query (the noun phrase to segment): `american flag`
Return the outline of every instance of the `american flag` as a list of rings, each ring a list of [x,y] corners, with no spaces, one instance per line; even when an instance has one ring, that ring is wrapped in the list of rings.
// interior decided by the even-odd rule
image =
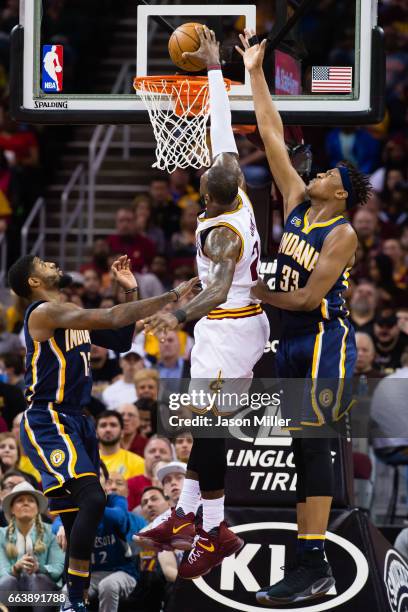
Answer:
[[[352,91],[352,67],[340,67],[318,66],[314,66],[312,69],[312,93],[335,92],[348,93]]]

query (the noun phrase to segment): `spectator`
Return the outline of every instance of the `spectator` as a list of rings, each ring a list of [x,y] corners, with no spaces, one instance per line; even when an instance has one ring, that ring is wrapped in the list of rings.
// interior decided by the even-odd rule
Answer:
[[[147,437],[140,435],[139,430],[140,424],[139,411],[136,405],[132,403],[128,404],[122,404],[117,410],[122,415],[124,426],[121,447],[142,457],[144,456],[144,450],[148,440]]]
[[[193,443],[193,437],[190,432],[184,432],[177,435],[174,441],[175,452],[177,460],[182,462],[187,463],[190,455]]]
[[[95,239],[92,246],[91,261],[81,266],[80,271],[83,275],[86,270],[93,269],[103,280],[102,284],[105,288],[107,285],[105,280],[105,276],[109,276],[109,282],[110,280],[110,266],[109,257],[110,251],[109,246],[105,239],[99,238],[100,239]]]
[[[23,355],[15,353],[7,353],[3,355],[2,359],[4,366],[4,370],[6,377],[6,382],[24,392],[25,388],[24,377],[25,368]]]
[[[139,371],[135,374],[134,381],[135,384],[137,397],[140,399],[145,398],[157,401],[158,397],[159,385],[159,375],[157,371],[153,369],[148,369],[146,368]]]
[[[144,363],[140,355],[131,351],[121,357],[120,362],[122,373],[116,380],[103,391],[102,395],[102,399],[108,409],[115,409],[119,406],[126,403],[132,403],[137,400],[137,396],[134,381],[134,377],[136,372],[144,368]]]
[[[14,487],[22,482],[28,482],[31,484],[33,484],[27,476],[27,474],[17,469],[8,469],[5,473],[0,480],[0,501],[1,505],[4,498]],[[7,527],[8,523],[1,506],[0,513],[0,527]]]
[[[96,270],[90,268],[84,271],[83,275],[84,289],[81,295],[82,303],[84,308],[94,309],[99,308],[102,300],[101,292],[102,288],[101,278],[99,274]]]
[[[3,500],[3,509],[8,522],[8,527],[0,528],[0,591],[16,591],[45,592],[58,591],[62,584],[61,579],[64,567],[64,555],[51,531],[51,526],[44,524],[41,518],[41,514],[46,512],[48,504],[46,497],[26,482],[20,482]],[[47,606],[33,606],[33,610],[40,612],[48,610]]]
[[[19,338],[17,334],[11,333],[7,331],[7,316],[5,308],[0,304],[0,355],[4,355],[6,353],[17,354],[21,354],[23,350],[23,347]]]
[[[359,376],[363,375],[369,378],[382,378],[384,375],[377,369],[373,367],[376,353],[374,343],[372,338],[369,334],[362,332],[356,332],[357,357],[354,375]]]
[[[40,473],[36,470],[28,456],[25,454],[24,449],[20,442],[20,429],[21,423],[24,413],[19,413],[13,420],[12,433],[18,442],[19,454],[20,458],[18,464],[18,469],[25,473],[30,475],[34,478],[36,483],[41,483],[41,477]]]
[[[376,351],[375,367],[386,373],[391,373],[401,366],[401,355],[408,343],[408,336],[401,331],[398,325],[398,321],[394,311],[386,310],[380,312],[375,319],[374,330],[374,339]]]
[[[406,381],[408,377],[408,350],[404,350],[401,357],[401,368],[384,378],[377,386],[373,395],[370,414],[372,421],[372,439],[376,456],[387,465],[398,465],[403,464],[408,465],[408,435],[401,437],[408,432],[408,412],[406,408],[407,404]]]
[[[13,433],[9,432],[2,432],[0,435],[0,473],[3,474],[8,470],[11,469],[19,468],[20,456],[20,449],[17,441]]]
[[[178,231],[181,213],[181,209],[173,202],[170,192],[170,188],[168,179],[163,177],[164,178],[156,178],[151,181],[149,193],[152,201],[152,220],[154,224],[162,228],[165,234],[166,239],[168,240],[174,232]]]
[[[129,495],[128,500],[129,510],[132,510],[140,504],[142,494],[145,488],[152,485],[153,472],[154,466],[160,461],[171,461],[173,457],[173,450],[170,441],[166,438],[157,435],[151,437],[146,445],[144,453],[144,473],[128,480]]]
[[[391,259],[393,268],[393,279],[395,283],[399,288],[404,290],[407,288],[408,276],[408,268],[406,264],[403,250],[398,240],[396,239],[387,239],[383,245],[383,253]]]
[[[370,278],[377,286],[380,304],[384,307],[389,306],[398,305],[404,302],[405,298],[405,293],[396,284],[393,277],[393,264],[390,257],[382,253],[381,253],[369,259],[369,274]]]
[[[367,333],[372,336],[374,332],[374,321],[378,300],[378,293],[376,288],[372,282],[366,281],[361,281],[354,290],[350,302],[350,318],[355,330]]]
[[[181,265],[185,265],[194,268],[196,252],[196,240],[197,218],[202,208],[196,202],[189,202],[183,210],[181,215],[180,224],[180,231],[173,234],[171,240],[172,267],[175,268]]]
[[[122,374],[121,373],[118,358],[110,358],[108,349],[94,345],[91,345],[91,359],[92,377],[94,383],[105,383],[106,386]]]
[[[182,491],[184,481],[187,469],[185,463],[177,461],[172,461],[157,470],[157,477],[162,485],[164,494],[168,499],[172,508],[176,506]]]
[[[189,364],[180,355],[180,343],[177,331],[169,331],[160,344],[160,358],[156,366],[161,380],[165,381],[166,390],[172,392],[178,392],[180,389],[181,379],[189,377]]]
[[[112,253],[119,253],[127,255],[131,260],[133,272],[142,272],[144,268],[150,264],[156,253],[155,244],[148,238],[136,233],[134,227],[135,220],[133,209],[123,207],[118,209],[116,216],[116,233],[109,236],[107,240],[109,246]]]
[[[398,535],[394,543],[394,548],[400,553],[407,559],[408,559],[408,528],[403,528]]]
[[[150,272],[154,274],[157,278],[161,284],[162,292],[169,290],[172,288],[171,278],[168,271],[168,262],[166,257],[162,255],[156,255],[153,260],[150,267]]]
[[[150,612],[158,612],[166,608],[166,601],[172,593],[171,583],[175,581],[177,574],[177,561],[175,553],[171,551],[166,551],[158,553],[150,548],[140,550],[140,581],[136,589],[135,596],[141,609],[146,609]],[[148,487],[144,492],[142,498],[142,505],[143,513],[147,520],[152,521],[166,510],[169,506],[161,488],[157,487]],[[151,524],[146,527],[150,528]]]
[[[375,255],[380,247],[378,236],[378,221],[375,215],[369,211],[361,208],[358,209],[353,218],[353,225],[358,237],[364,253],[366,257],[370,254]]]
[[[144,470],[144,460],[139,456],[120,447],[124,427],[122,416],[117,412],[112,410],[100,413],[96,418],[96,434],[99,441],[100,453],[100,457],[104,462],[109,472],[118,472],[124,475],[126,479],[142,474]]]
[[[156,430],[156,422],[157,418],[158,404],[156,400],[151,399],[148,397],[141,397],[135,404],[138,409],[140,425],[139,429],[140,435],[146,437],[150,437]]]
[[[152,217],[152,203],[149,194],[142,194],[135,197],[133,204],[133,208],[135,216],[135,231],[141,235],[147,237],[155,244],[157,253],[164,253],[165,249],[165,238],[163,230],[159,227],[153,224]]]
[[[403,333],[408,336],[408,307],[403,307],[398,310],[396,314],[397,318],[398,326]]]
[[[395,135],[389,139],[385,143],[382,155],[383,161],[383,165],[374,172],[370,179],[372,185],[374,190],[380,193],[384,190],[385,184],[386,170],[391,167],[396,168],[406,168],[408,159],[407,154],[408,149],[405,137],[402,135]]]
[[[370,174],[378,167],[380,156],[380,142],[376,139],[366,130],[358,128],[347,127],[335,128],[329,131],[326,138],[326,148],[329,167],[335,167],[340,161],[345,160],[349,161],[357,166],[362,172]]]
[[[182,200],[185,198],[198,200],[198,195],[195,189],[190,183],[190,175],[188,171],[184,169],[178,168],[170,174],[169,179],[170,193],[174,202],[182,208],[184,207]]]

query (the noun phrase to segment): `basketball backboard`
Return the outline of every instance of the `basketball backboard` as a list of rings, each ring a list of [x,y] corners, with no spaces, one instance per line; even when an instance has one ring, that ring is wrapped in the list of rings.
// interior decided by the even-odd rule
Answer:
[[[384,58],[382,32],[377,26],[377,0],[350,0],[346,2],[298,0],[258,0],[252,3],[241,2],[221,3],[216,1],[160,2],[127,1],[128,12],[110,21],[103,7],[92,16],[102,36],[90,46],[50,27],[50,11],[55,0],[20,0],[20,24],[12,32],[11,69],[11,111],[16,120],[38,123],[109,124],[148,123],[148,116],[142,101],[132,89],[133,77],[181,72],[172,64],[167,51],[167,42],[173,28],[190,21],[204,23],[215,30],[221,44],[225,76],[233,80],[230,99],[234,123],[251,124],[255,122],[249,77],[234,46],[239,42],[238,35],[244,27],[257,28],[259,35],[267,35],[273,41],[292,14],[301,6],[304,10],[296,24],[274,51],[272,42],[263,67],[272,93],[286,124],[359,124],[380,121],[383,113]],[[64,11],[72,10],[78,23],[89,0],[66,0]],[[83,66],[80,77],[74,76],[79,64]]]

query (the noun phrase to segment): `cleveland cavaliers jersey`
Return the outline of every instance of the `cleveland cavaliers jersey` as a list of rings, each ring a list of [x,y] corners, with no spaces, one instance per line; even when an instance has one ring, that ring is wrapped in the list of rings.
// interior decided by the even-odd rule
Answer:
[[[232,308],[241,308],[257,301],[250,297],[252,287],[257,283],[259,267],[260,249],[260,240],[251,203],[247,195],[243,190],[239,189],[236,208],[232,211],[226,212],[214,217],[207,218],[204,213],[198,217],[198,225],[196,233],[197,255],[197,262],[198,274],[203,287],[206,289],[211,261],[204,253],[205,241],[210,231],[216,227],[227,227],[241,238],[241,248],[230,289],[225,303],[218,307],[223,309]]]
[[[305,286],[317,263],[325,239],[333,229],[340,225],[348,223],[347,219],[340,215],[326,222],[309,223],[308,216],[310,208],[310,202],[304,202],[293,210],[287,219],[279,248],[277,260],[276,290],[281,292],[294,291]],[[348,286],[348,278],[350,274],[350,268],[345,268],[330,290],[324,298],[318,308],[312,311],[294,311],[282,310],[282,318],[285,331],[299,331],[311,328],[321,322],[347,317],[349,313],[345,307],[345,301],[343,294]]]
[[[25,392],[28,403],[44,404],[53,403],[56,409],[67,410],[80,410],[81,406],[88,404],[91,396],[92,380],[90,369],[90,354],[91,342],[90,333],[85,330],[56,329],[52,338],[42,342],[34,341],[29,333],[28,322],[30,315],[44,301],[38,301],[30,305],[25,313],[24,330],[27,352],[26,357]]]

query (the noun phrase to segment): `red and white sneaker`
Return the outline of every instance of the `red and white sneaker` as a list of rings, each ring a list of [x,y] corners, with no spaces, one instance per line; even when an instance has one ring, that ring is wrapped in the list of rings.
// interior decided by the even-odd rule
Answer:
[[[177,516],[174,508],[173,508],[170,516],[156,527],[133,536],[135,542],[144,548],[153,548],[159,550],[191,550],[196,533],[194,522],[195,516],[192,512],[182,517]]]
[[[189,554],[184,557],[180,565],[178,574],[181,578],[188,579],[195,579],[208,573],[215,567],[221,564],[223,559],[239,551],[244,546],[244,541],[240,538],[228,528],[225,522],[222,522],[216,533],[207,533],[202,529],[198,529],[198,535],[194,544],[194,547]]]

